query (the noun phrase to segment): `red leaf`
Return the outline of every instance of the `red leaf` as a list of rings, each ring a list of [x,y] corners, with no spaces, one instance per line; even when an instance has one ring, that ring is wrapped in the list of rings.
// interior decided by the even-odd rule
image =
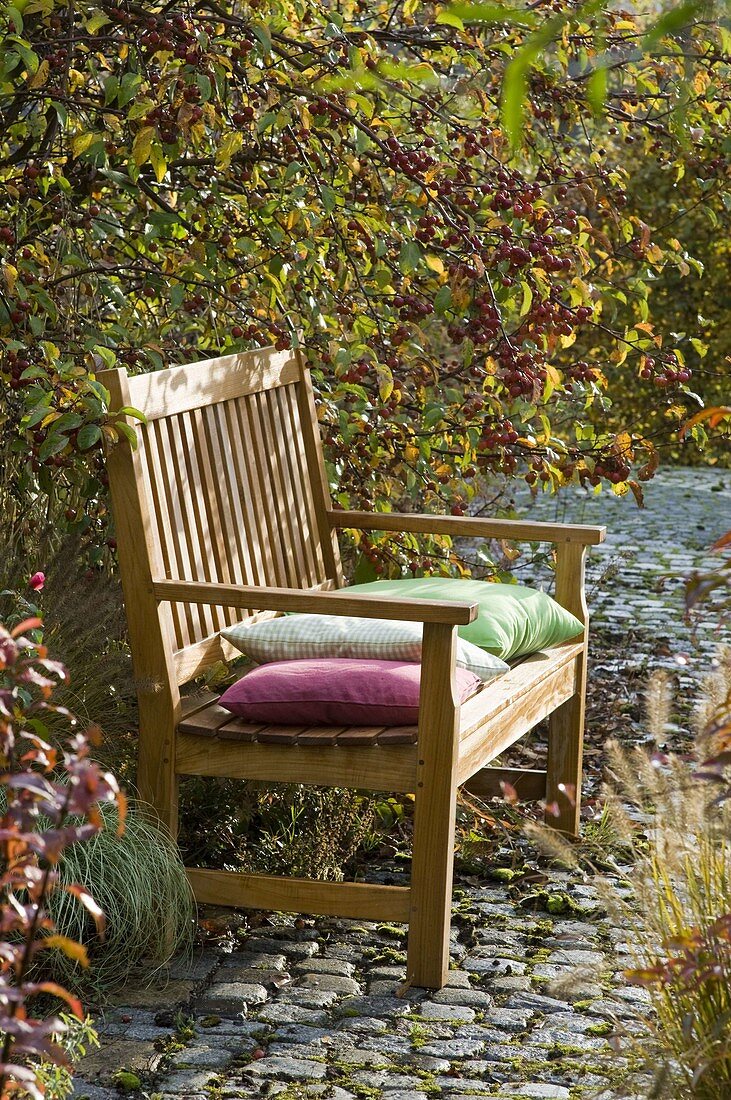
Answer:
[[[11,632],[11,637],[16,638],[20,637],[25,631],[39,628],[43,626],[42,619],[37,617],[33,617],[25,620],[18,624]]]

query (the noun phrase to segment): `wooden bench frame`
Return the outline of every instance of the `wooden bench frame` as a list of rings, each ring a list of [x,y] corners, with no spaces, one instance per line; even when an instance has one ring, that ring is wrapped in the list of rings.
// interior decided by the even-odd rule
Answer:
[[[130,406],[146,414],[147,425],[128,419],[140,442],[136,448],[123,439],[108,448],[107,461],[121,573],[138,694],[140,723],[138,789],[174,837],[177,829],[179,776],[217,776],[414,793],[415,808],[411,887],[316,881],[201,869],[187,871],[199,902],[409,922],[407,978],[414,984],[440,989],[447,977],[456,796],[460,784],[481,795],[499,793],[503,777],[529,797],[544,797],[559,810],[547,822],[570,835],[578,832],[588,625],[583,579],[586,546],[603,541],[605,528],[462,517],[335,511],[330,500],[310,378],[300,353],[264,349],[130,378],[124,370],[103,371],[98,379],[109,391],[112,410]],[[423,622],[422,683],[417,744],[308,746],[238,741],[224,736],[223,721],[207,698],[181,698],[180,687],[234,652],[220,637],[220,629],[239,615],[253,619],[291,611]],[[576,641],[531,656],[459,707],[455,692],[456,628],[475,619],[476,606],[425,600],[390,600],[345,592],[337,536],[341,528],[549,542],[556,544],[556,599],[585,625]],[[547,771],[519,773],[486,765],[546,716],[550,719]]]

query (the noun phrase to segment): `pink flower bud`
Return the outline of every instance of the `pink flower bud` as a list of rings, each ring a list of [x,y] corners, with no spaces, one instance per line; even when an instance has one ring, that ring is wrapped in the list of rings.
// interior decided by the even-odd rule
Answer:
[[[37,592],[42,590],[45,584],[45,574],[41,570],[32,575],[29,581],[29,585],[33,590]]]

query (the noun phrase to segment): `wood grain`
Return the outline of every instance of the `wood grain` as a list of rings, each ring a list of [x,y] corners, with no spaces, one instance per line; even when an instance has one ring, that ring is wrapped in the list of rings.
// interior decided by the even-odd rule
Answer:
[[[176,770],[178,774],[261,780],[312,785],[345,787],[362,790],[413,793],[416,787],[416,771],[417,751],[415,745],[377,746],[372,748],[259,744],[239,744],[234,740],[198,737],[194,734],[179,733],[177,737]]]
[[[414,985],[437,989],[443,986],[448,971],[456,800],[459,718],[455,679],[456,629],[448,625],[431,623],[424,627],[418,736],[417,784],[414,820],[410,925],[407,959],[407,977]]]
[[[602,526],[539,523],[526,521],[492,519],[476,517],[458,517],[411,513],[376,513],[338,510],[329,512],[329,523],[336,528],[409,532],[427,534],[445,534],[457,537],[496,538],[519,541],[563,543],[575,543],[579,545],[594,545],[604,541],[607,529]]]
[[[263,348],[142,374],[129,379],[129,394],[133,407],[143,412],[149,421],[236,398],[251,393],[264,391],[296,381],[300,376],[299,365],[294,352],[276,352],[273,348]],[[98,376],[104,385],[107,371]]]
[[[273,587],[231,586],[157,578],[151,586],[155,596],[160,601],[187,602],[197,604],[210,603],[245,608],[264,608],[274,611],[353,616],[422,622],[466,625],[477,617],[477,604],[448,603],[434,600],[396,600],[382,599],[369,594],[350,595],[347,591],[313,593],[307,590]]]
[[[574,695],[552,713],[549,723],[546,800],[546,824],[568,835],[578,835],[580,820],[588,644],[589,619],[585,593],[585,548],[576,544],[557,547],[556,564],[556,600],[584,624],[583,647],[576,664],[576,683]]]
[[[134,450],[125,437],[107,449],[106,458],[125,605],[139,705],[139,742],[137,786],[142,800],[152,805],[170,834],[176,836],[178,813],[178,781],[175,773],[174,750],[175,729],[181,718],[181,700],[172,660],[173,626],[169,606],[158,606],[152,591],[151,570],[157,572],[164,567],[139,447]],[[125,371],[106,371],[104,381],[114,407],[120,408],[131,404]],[[133,431],[135,422],[128,418]]]
[[[368,920],[404,922],[408,919],[410,891],[408,887],[386,886],[367,883],[332,883],[300,878],[293,878],[194,868],[187,868],[186,872],[198,903],[286,912],[361,918]]]
[[[476,721],[474,714],[470,721],[470,732],[460,740],[457,779],[459,784],[465,783],[473,774],[503,752],[530,729],[550,714],[573,695],[576,683],[576,664],[578,657],[569,662],[561,664],[499,709],[497,713],[492,705],[487,707],[482,721]]]

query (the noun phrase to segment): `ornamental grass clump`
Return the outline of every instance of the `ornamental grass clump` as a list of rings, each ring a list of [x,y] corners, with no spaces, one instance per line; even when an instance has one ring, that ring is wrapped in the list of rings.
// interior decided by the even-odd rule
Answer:
[[[91,965],[83,970],[71,959],[58,954],[52,960],[53,977],[71,987],[89,990],[102,997],[121,987],[135,972],[144,969],[144,979],[151,982],[174,956],[186,956],[192,949],[195,926],[195,904],[178,849],[154,821],[151,812],[140,803],[130,803],[123,835],[117,832],[117,813],[112,806],[101,810],[105,828],[84,845],[77,844],[67,848],[59,867],[60,883],[77,882],[91,890],[106,916],[105,939],[100,940],[83,907],[71,895],[58,892],[50,901],[50,912],[59,932],[86,945]]]

